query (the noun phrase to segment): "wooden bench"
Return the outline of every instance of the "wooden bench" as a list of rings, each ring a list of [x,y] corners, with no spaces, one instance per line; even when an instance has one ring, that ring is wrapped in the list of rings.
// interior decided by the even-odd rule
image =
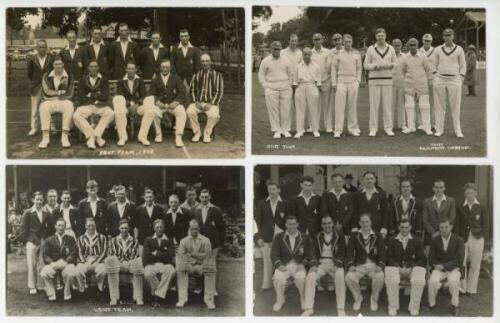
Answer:
[[[141,116],[137,114],[132,114],[128,113],[127,116],[128,121],[127,124],[129,139],[135,139],[136,130],[140,125]],[[59,133],[63,130],[60,127],[62,123],[62,115],[57,113],[57,114],[52,115],[50,129],[53,134]],[[162,127],[165,129],[174,129],[175,121],[175,117],[165,112],[162,119]],[[112,98],[117,94],[118,80],[109,80],[109,97],[107,102],[109,107],[112,107]],[[96,115],[90,115],[90,123],[93,128],[96,126],[99,121],[100,117]],[[202,114],[199,118],[201,127],[207,124],[207,118],[205,114]],[[144,80],[147,93],[149,93],[149,89],[151,84],[151,80],[148,79]],[[76,96],[78,88],[78,81],[74,81],[74,92]],[[79,140],[83,141],[83,135],[76,127],[72,127],[78,131]],[[215,126],[211,137],[215,140]],[[75,111],[79,107],[75,106]],[[187,110],[188,106],[185,107]]]

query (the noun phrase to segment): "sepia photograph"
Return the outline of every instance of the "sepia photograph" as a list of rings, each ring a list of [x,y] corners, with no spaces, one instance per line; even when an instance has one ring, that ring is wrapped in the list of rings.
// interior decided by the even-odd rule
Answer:
[[[193,316],[245,316],[245,209],[244,168],[235,166],[63,166],[7,165],[6,170],[6,233],[6,313],[10,316]]]
[[[257,165],[254,169],[254,316],[436,316],[491,317],[493,313],[493,230],[493,170],[491,166],[419,165]]]
[[[486,130],[486,10],[482,8],[406,8],[253,6],[252,18],[252,152],[257,155],[393,156],[440,157],[483,157],[487,155]]]
[[[12,7],[6,9],[6,100],[7,156],[14,159],[93,158],[243,158],[245,151],[245,86],[244,81],[245,21],[244,8],[152,7]]]

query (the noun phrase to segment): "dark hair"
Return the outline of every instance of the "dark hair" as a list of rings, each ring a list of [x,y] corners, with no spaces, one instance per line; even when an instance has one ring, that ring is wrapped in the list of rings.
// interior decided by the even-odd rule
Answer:
[[[186,192],[191,191],[197,192],[196,191],[196,187],[195,189],[193,186],[189,186],[186,188]]]
[[[435,185],[437,183],[441,182],[445,185],[446,185],[445,181],[443,179],[439,178],[440,179],[437,179],[433,181],[433,185]]]
[[[53,59],[52,64],[57,61],[59,61],[63,62],[64,65],[64,62],[61,56],[60,55],[56,55],[52,57],[54,58]]]
[[[92,32],[92,33],[96,30],[98,30],[102,32],[102,30],[101,26],[95,25],[94,25],[91,30]]]
[[[129,28],[128,24],[124,22],[120,22],[122,23],[119,23],[118,28],[125,27],[127,27],[127,30]]]
[[[125,218],[121,219],[119,222],[119,226],[123,225],[121,224],[125,224],[129,225],[129,220]]]
[[[401,186],[403,182],[408,182],[412,187],[413,185],[412,180],[408,178],[403,178],[402,180],[401,178],[400,185]]]
[[[56,224],[61,221],[65,223],[65,221],[63,217],[58,217],[60,218],[57,218],[55,222]]]
[[[161,38],[161,34],[160,31],[156,30],[155,30],[151,32],[151,37],[156,34],[158,34]]]
[[[300,181],[300,183],[307,182],[314,183],[314,179],[310,176],[303,176]]]
[[[331,218],[329,219],[333,220],[333,217],[329,214],[323,214],[325,215],[321,216],[321,221],[326,218]]]
[[[202,190],[201,188],[200,194],[204,193],[208,193],[210,196],[210,190],[207,188],[203,188]]]
[[[285,218],[285,222],[287,222],[289,220],[293,220],[298,221],[297,217],[294,215],[287,215]]]
[[[364,212],[366,213],[361,213],[358,219],[358,222],[362,217],[367,216],[371,221],[372,219],[372,217],[370,213],[368,213]]]
[[[153,223],[153,229],[158,223],[162,223],[160,224],[164,225],[164,220],[162,219],[156,219]]]
[[[331,179],[338,177],[342,178],[343,180],[344,178],[344,176],[339,173],[335,173],[331,175]]]
[[[179,30],[179,34],[184,33],[188,33],[189,35],[189,33],[188,29],[184,28],[183,28]]]
[[[280,189],[280,185],[276,182],[269,180],[266,182],[266,186],[268,187],[271,186],[275,186],[279,189]]]
[[[71,196],[71,192],[68,190],[64,190],[61,192],[61,196],[66,194]]]
[[[399,225],[403,223],[408,223],[411,227],[411,223],[410,220],[406,218],[402,218],[399,223]]]
[[[470,189],[475,190],[473,191],[477,191],[477,187],[476,184],[469,182],[470,183],[466,183],[464,186],[464,191]]]
[[[144,195],[148,193],[150,193],[154,195],[154,193],[153,189],[152,189],[148,187],[147,186],[144,190]]]
[[[33,200],[35,197],[40,195],[43,199],[44,195],[43,192],[39,191],[35,191],[32,195]]]
[[[87,67],[91,65],[89,64],[96,63],[99,67],[99,64],[97,60],[98,59],[90,59],[88,62]]]
[[[377,180],[377,178],[376,174],[372,171],[366,171],[363,175],[363,179],[366,175],[370,174],[373,175]]]

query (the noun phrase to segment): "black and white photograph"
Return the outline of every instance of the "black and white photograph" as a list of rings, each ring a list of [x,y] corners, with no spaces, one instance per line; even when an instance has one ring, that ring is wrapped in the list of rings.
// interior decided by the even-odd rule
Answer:
[[[393,156],[440,157],[483,157],[487,155],[486,130],[486,10],[482,8],[424,8],[253,6],[252,18],[252,152],[257,155]]]
[[[245,312],[245,211],[244,167],[233,166],[62,166],[8,165],[6,169],[6,234],[6,313],[10,316],[193,316],[243,316]]]
[[[491,317],[493,313],[493,217],[493,170],[492,166],[418,165],[256,165],[254,171],[254,316],[436,316]]]
[[[38,7],[6,8],[6,102],[7,156],[14,159],[93,158],[243,158],[245,151],[245,99],[244,69],[245,19],[244,8],[229,7]]]

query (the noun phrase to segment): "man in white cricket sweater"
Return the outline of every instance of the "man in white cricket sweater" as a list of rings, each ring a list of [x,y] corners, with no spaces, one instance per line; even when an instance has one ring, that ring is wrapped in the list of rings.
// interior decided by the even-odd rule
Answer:
[[[394,117],[397,129],[403,130],[406,120],[405,116],[404,99],[404,90],[403,75],[400,66],[401,60],[406,56],[402,51],[402,41],[397,38],[392,40],[392,45],[394,48],[396,56],[396,66],[392,69],[393,79],[392,111]]]
[[[260,82],[264,89],[266,105],[268,111],[271,129],[274,134],[273,139],[280,139],[282,134],[286,138],[291,137],[290,131],[291,127],[291,111],[292,88],[291,86],[293,74],[288,60],[280,55],[282,47],[280,41],[275,41],[271,44],[272,54],[263,59],[260,66],[258,76]]]
[[[443,135],[444,129],[446,106],[448,102],[451,110],[454,130],[455,134],[459,139],[464,137],[461,129],[460,120],[460,110],[462,91],[462,85],[465,75],[466,70],[465,55],[462,47],[453,43],[454,35],[454,31],[448,28],[443,31],[444,44],[437,47],[432,57],[431,62],[434,68],[435,77],[434,78],[433,87],[435,110],[435,123],[436,131],[434,136],[439,137]]]
[[[392,74],[392,70],[396,65],[396,55],[393,47],[386,42],[386,31],[382,28],[378,28],[374,34],[377,40],[376,44],[372,45],[368,48],[364,62],[364,68],[369,71],[368,83],[369,87],[370,112],[369,123],[369,137],[375,137],[378,130],[378,118],[380,105],[382,105],[383,115],[383,125],[385,133],[389,136],[394,136],[393,128],[392,99],[392,87],[393,83]]]
[[[312,50],[312,61],[316,63],[319,67],[321,72],[321,81],[322,87],[320,93],[320,101],[319,99],[320,112],[317,118],[323,117],[324,125],[327,133],[333,132],[333,107],[331,103],[333,96],[330,77],[331,69],[331,50],[322,46],[324,38],[322,34],[317,33],[312,36],[314,47]],[[312,131],[315,137],[319,137],[321,133]],[[314,122],[310,119],[311,124]]]
[[[332,86],[336,90],[335,99],[335,123],[334,138],[340,138],[344,128],[344,114],[347,107],[347,129],[349,134],[353,136],[360,136],[360,131],[357,116],[357,105],[359,85],[361,81],[362,69],[361,57],[358,51],[352,48],[352,36],[348,34],[344,34],[344,48],[339,50],[337,54],[333,56],[331,72]]]
[[[425,55],[430,62],[431,58],[435,51],[435,49],[432,45],[433,38],[431,34],[425,33],[422,38],[423,46],[418,50]],[[435,127],[434,121],[433,102],[433,89],[432,84],[429,84],[429,98],[430,106],[431,124],[434,129]],[[418,106],[415,111],[416,111],[416,117],[417,129],[421,130],[425,132],[424,127],[422,123],[420,110]],[[432,64],[431,67],[432,69]]]
[[[295,138],[301,138],[304,134],[304,127],[306,112],[310,116],[311,126],[314,133],[319,132],[319,99],[321,87],[321,74],[319,66],[315,63],[311,61],[311,48],[305,47],[303,50],[303,60],[298,65],[295,71],[293,79],[293,86],[296,90],[295,95],[296,119],[297,125],[297,131]]]

